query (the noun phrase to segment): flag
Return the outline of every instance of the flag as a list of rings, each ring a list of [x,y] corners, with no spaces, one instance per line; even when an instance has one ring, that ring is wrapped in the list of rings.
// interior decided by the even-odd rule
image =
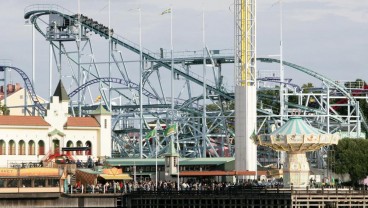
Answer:
[[[173,125],[169,125],[164,131],[164,136],[167,137],[176,133],[177,131],[177,124],[171,124]]]
[[[158,130],[154,129],[149,132],[148,133],[145,137],[146,141],[147,140],[151,138],[156,136],[157,131]]]
[[[97,102],[101,99],[101,95],[100,95],[96,97],[95,102]]]
[[[169,8],[165,10],[160,14],[162,15],[166,14],[171,13],[171,8]]]

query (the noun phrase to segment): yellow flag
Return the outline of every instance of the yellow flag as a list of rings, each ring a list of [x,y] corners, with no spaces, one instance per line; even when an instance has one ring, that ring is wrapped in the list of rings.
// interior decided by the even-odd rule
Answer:
[[[166,14],[171,13],[171,8],[169,8],[165,10],[160,14],[162,15]]]

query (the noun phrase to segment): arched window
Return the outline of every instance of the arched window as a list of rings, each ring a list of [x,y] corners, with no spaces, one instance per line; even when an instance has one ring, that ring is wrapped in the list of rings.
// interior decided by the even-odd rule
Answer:
[[[20,140],[18,145],[19,147],[18,151],[18,155],[24,155],[27,153],[25,151],[26,149],[24,140]]]
[[[53,142],[53,147],[54,153],[55,155],[59,155],[60,153],[60,141],[57,139],[55,139],[51,142]]]
[[[30,155],[35,155],[35,142],[32,140],[28,142],[28,148],[29,146],[28,153]]]
[[[16,145],[14,141],[15,140],[10,140],[9,143],[8,155],[15,155],[16,153]]]
[[[72,141],[68,141],[67,143],[67,147],[73,147],[74,146]],[[68,155],[72,155],[75,153],[72,151],[67,151],[66,154]]]
[[[77,147],[82,147],[83,145],[84,144],[80,141],[77,141]],[[82,151],[77,151],[76,154],[78,155],[82,155]]]
[[[0,155],[6,155],[6,144],[4,140],[0,140]]]
[[[85,147],[89,147],[89,150],[86,150],[86,153],[85,151],[86,155],[92,155],[92,143],[89,141],[87,141],[85,145],[87,146]]]
[[[38,155],[45,155],[45,146],[44,141],[40,140],[38,143]]]

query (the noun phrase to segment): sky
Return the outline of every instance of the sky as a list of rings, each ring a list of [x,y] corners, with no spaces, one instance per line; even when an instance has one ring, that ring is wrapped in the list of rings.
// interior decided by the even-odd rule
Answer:
[[[354,80],[358,78],[368,80],[367,64],[366,57],[368,53],[368,1],[358,0],[282,0],[283,58],[285,60],[309,68],[334,80]],[[170,50],[170,22],[169,15],[161,17],[160,13],[172,5],[173,11],[173,45],[175,51],[202,50],[203,45],[202,34],[202,13],[205,12],[205,41],[209,49],[234,49],[234,25],[233,0],[188,0],[184,1],[174,0],[110,0],[111,8],[111,26],[116,33],[138,44],[139,38],[138,33],[139,29],[137,8],[141,8],[142,20],[142,43],[144,47],[156,52],[161,48]],[[78,0],[14,0],[8,1],[2,0],[0,10],[1,17],[0,22],[1,31],[0,46],[0,63],[10,62],[15,66],[23,70],[31,77],[32,71],[32,31],[30,26],[26,26],[23,16],[25,7],[35,4],[58,4],[71,11],[77,13],[78,7]],[[280,10],[279,3],[275,0],[257,1],[257,57],[265,57],[279,54],[280,32]],[[40,34],[36,34],[36,92],[47,98],[48,77],[46,72],[48,68],[48,44]],[[108,25],[108,0],[80,0],[80,11],[84,14]],[[320,82],[313,79],[292,69],[285,68],[285,77],[292,78],[294,83],[301,84],[312,81],[316,86],[321,86]],[[278,70],[279,66],[267,64],[258,64],[258,70]],[[233,66],[227,66],[224,74],[233,74]],[[19,80],[19,75],[12,73],[10,78],[15,82]],[[227,82],[232,82],[230,76]]]

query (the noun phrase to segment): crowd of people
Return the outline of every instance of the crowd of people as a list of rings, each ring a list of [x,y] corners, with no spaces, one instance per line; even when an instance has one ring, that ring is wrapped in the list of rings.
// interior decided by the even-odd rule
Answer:
[[[238,187],[236,188],[249,187],[265,187],[269,188],[278,187],[282,187],[281,183],[269,185],[264,185],[264,183],[254,180],[248,180],[246,181],[233,183],[229,182],[219,182],[212,180],[203,180],[199,181],[195,180],[189,180],[180,182],[178,187],[177,181],[163,181],[161,180],[157,182],[157,188],[155,181],[149,180],[144,181],[107,181],[103,183],[98,183],[95,185],[88,185],[84,188],[83,184],[77,183],[74,187],[69,189],[71,193],[129,193],[137,191],[147,191],[145,192],[154,191],[218,191],[225,191],[231,188]]]

